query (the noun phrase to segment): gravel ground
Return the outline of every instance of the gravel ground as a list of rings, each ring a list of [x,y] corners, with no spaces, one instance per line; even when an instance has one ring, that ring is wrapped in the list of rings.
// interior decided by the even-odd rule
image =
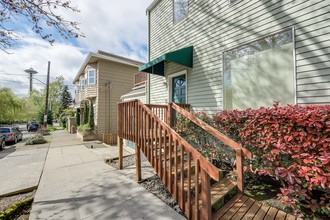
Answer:
[[[0,213],[1,213],[9,208],[14,204],[18,202],[22,201],[29,198],[33,198],[35,195],[35,189],[34,191],[26,193],[23,193],[11,196],[5,197],[0,198]],[[29,214],[31,209],[31,206],[29,209],[25,210],[23,210],[17,218],[14,219],[25,220],[26,220],[29,218]]]
[[[155,175],[151,177],[144,180],[139,184],[152,193],[164,202],[171,207],[180,214],[184,216],[183,212],[180,208],[178,204],[173,198],[171,194],[164,185],[161,180],[157,175]],[[132,166],[130,165],[135,165],[135,155],[131,155],[133,156],[128,156],[123,158],[123,167]],[[118,168],[118,160],[113,160],[109,165],[115,168]],[[142,153],[141,156],[141,161],[147,160],[147,159]]]

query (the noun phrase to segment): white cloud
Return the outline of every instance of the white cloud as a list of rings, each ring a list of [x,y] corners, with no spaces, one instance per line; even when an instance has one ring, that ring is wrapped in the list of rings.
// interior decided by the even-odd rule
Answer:
[[[74,0],[72,4],[77,4],[81,12],[77,13],[62,12],[63,17],[79,22],[81,30],[86,36],[86,38],[80,38],[73,42],[57,39],[54,46],[50,46],[48,42],[41,39],[31,31],[24,33],[20,33],[24,38],[19,46],[13,49],[13,54],[6,54],[1,51],[0,68],[0,87],[11,87],[15,93],[21,96],[27,96],[28,90],[28,79],[23,70],[32,67],[39,72],[36,77],[42,81],[46,82],[46,77],[40,75],[46,75],[47,71],[47,62],[51,60],[51,77],[63,75],[67,83],[71,83],[89,51],[95,52],[101,50],[143,61],[147,60],[147,54],[145,49],[147,45],[147,19],[145,10],[152,0],[140,0],[136,1],[128,0],[86,0],[82,1]],[[35,80],[34,88],[40,89],[44,86]],[[25,30],[27,24],[25,24],[21,31]],[[20,74],[21,76],[8,74]],[[11,81],[20,81],[21,83]]]

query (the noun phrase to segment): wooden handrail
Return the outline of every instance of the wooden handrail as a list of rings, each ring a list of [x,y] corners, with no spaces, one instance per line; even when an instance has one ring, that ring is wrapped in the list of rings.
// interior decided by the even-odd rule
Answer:
[[[152,105],[147,106],[138,100],[134,100],[128,102],[118,103],[118,142],[119,152],[119,168],[123,169],[123,139],[135,142],[136,146],[136,165],[137,181],[141,181],[141,163],[140,152],[143,152],[150,163],[169,191],[177,201],[180,207],[185,213],[186,216],[190,219],[194,216],[203,220],[211,219],[211,201],[210,178],[219,181],[221,177],[221,170],[216,167],[192,146],[178,134],[165,122],[158,117],[154,110],[158,108],[164,109],[162,117],[164,118],[170,114],[168,111],[170,108],[166,106],[157,106],[153,109]],[[201,195],[201,201],[199,201],[199,195]],[[201,203],[202,209],[199,209]]]
[[[172,104],[172,108],[178,112],[180,114],[184,116],[193,122],[207,132],[230,147],[236,151],[238,150],[242,150],[244,156],[249,159],[252,159],[252,154],[248,149],[244,148],[238,143],[228,137],[219,131],[209,125],[200,119],[184,109],[174,103],[170,103]]]
[[[193,147],[185,140],[178,134],[169,126],[164,122],[154,115],[152,111],[142,103],[138,100],[139,104],[144,110],[150,114],[153,119],[163,126],[169,131],[171,131],[172,135],[182,144],[186,147],[185,149],[191,153],[193,158],[197,158],[204,166],[200,166],[215,180],[219,181],[220,179],[220,170],[212,164]]]

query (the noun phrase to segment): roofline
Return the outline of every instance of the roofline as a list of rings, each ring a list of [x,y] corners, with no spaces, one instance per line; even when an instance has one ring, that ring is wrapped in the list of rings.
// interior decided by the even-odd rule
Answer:
[[[90,52],[85,59],[82,66],[81,67],[72,82],[74,84],[79,78],[79,77],[84,70],[87,65],[92,57],[105,60],[110,61],[117,63],[123,64],[135,67],[139,67],[139,66],[144,64],[144,62],[138,61],[120,56],[102,51],[98,51],[98,53],[96,53]],[[101,53],[103,54],[98,54]]]
[[[147,7],[146,12],[147,13],[153,9],[161,0],[155,0]]]

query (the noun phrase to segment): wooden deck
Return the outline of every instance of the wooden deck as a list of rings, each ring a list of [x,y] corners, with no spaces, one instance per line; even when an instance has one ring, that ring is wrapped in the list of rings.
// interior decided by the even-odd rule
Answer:
[[[248,220],[252,219],[259,220],[274,220],[272,219],[281,220],[287,220],[302,219],[300,218],[284,212],[278,209],[259,202],[245,196],[241,194],[239,194],[234,197],[228,202],[212,216],[212,220],[237,220],[241,219]]]

